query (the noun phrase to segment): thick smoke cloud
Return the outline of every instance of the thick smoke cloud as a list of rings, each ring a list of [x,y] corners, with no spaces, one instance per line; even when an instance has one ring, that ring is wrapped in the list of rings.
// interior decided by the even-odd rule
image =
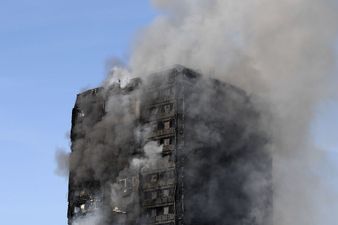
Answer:
[[[125,70],[116,67],[112,69],[111,74],[109,74],[109,82],[104,83],[102,88],[92,91],[91,90],[82,95],[77,100],[76,106],[73,111],[72,144],[72,152],[69,159],[70,179],[71,186],[76,190],[83,190],[83,186],[89,188],[87,191],[91,196],[88,201],[97,202],[88,211],[95,210],[86,216],[76,217],[72,224],[79,224],[104,225],[113,220],[110,216],[113,208],[116,212],[120,212],[121,199],[121,187],[116,183],[116,179],[124,170],[128,170],[132,154],[138,150],[138,146],[135,142],[146,133],[145,127],[138,127],[138,113],[137,100],[138,92],[136,89],[138,82],[130,82],[123,88],[121,88],[121,74],[126,74]],[[102,201],[102,196],[106,196],[106,200]],[[74,195],[77,191],[69,191]],[[112,77],[113,72],[117,77]]]
[[[86,96],[78,99],[77,103],[81,108],[75,110],[78,120],[73,128],[73,138],[77,140],[72,145],[73,152],[70,159],[70,171],[76,171],[75,176],[76,180],[107,180],[117,176],[118,171],[124,168],[128,163],[128,158],[136,151],[135,136],[134,128],[138,125],[137,118],[138,120],[135,104],[137,92],[124,92],[121,88],[115,88],[118,83],[113,83],[112,87],[108,85],[105,89],[97,92],[94,96],[90,93]]]
[[[136,44],[130,62],[131,71],[137,74],[146,74],[174,64],[182,64],[243,88],[249,93],[259,96],[265,104],[261,105],[261,110],[265,113],[266,130],[271,134],[272,142],[270,147],[274,155],[274,225],[313,224],[335,224],[334,214],[337,209],[337,193],[331,189],[327,181],[322,179],[318,174],[328,161],[323,151],[316,148],[311,140],[310,127],[316,105],[334,90],[333,81],[336,60],[334,51],[337,38],[338,21],[337,2],[329,0],[284,0],[280,1],[262,0],[245,1],[223,0],[153,0],[153,4],[163,13],[145,30]],[[327,201],[328,195],[335,200]]]
[[[262,129],[260,109],[253,103],[254,97],[248,97],[244,91],[230,85],[221,83],[211,79],[201,79],[186,92],[185,106],[188,112],[185,116],[185,134],[190,142],[185,143],[184,150],[186,157],[184,165],[186,184],[185,201],[187,224],[226,224],[241,225],[246,224],[271,225],[272,193],[271,166],[271,155],[268,147],[269,137],[266,131]]]

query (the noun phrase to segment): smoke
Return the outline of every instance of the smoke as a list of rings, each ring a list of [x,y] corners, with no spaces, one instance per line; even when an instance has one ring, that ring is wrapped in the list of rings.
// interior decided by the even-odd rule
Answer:
[[[68,177],[69,171],[69,153],[67,152],[63,149],[57,149],[55,153],[55,159],[57,164],[57,168],[55,170],[55,174],[59,176]]]
[[[333,76],[336,67],[335,49],[338,25],[337,2],[329,0],[285,0],[279,1],[261,0],[245,1],[223,0],[153,0],[153,5],[163,13],[143,31],[142,35],[135,44],[133,53],[130,60],[130,67],[133,73],[142,75],[175,64],[181,64],[240,87],[259,98],[263,103],[260,109],[264,114],[265,129],[271,136],[270,148],[274,156],[274,225],[334,224],[337,207],[337,193],[329,186],[329,182],[320,175],[327,163],[325,152],[315,146],[310,135],[310,127],[316,106],[335,90]]]
[[[134,133],[132,132],[137,123],[137,117],[136,113],[132,107],[137,94],[133,92],[129,93],[125,93],[120,89],[112,88],[118,84],[114,83],[110,88],[96,94],[88,93],[88,96],[78,99],[78,104],[82,108],[78,112],[80,120],[73,129],[74,138],[77,138],[72,147],[73,151],[70,159],[71,171],[74,170],[78,179],[93,179],[95,180],[108,179],[115,176],[120,167],[124,168],[124,166],[129,162],[125,159],[135,151],[134,146]],[[86,119],[81,120],[81,116]],[[114,95],[110,92],[116,92]]]
[[[113,66],[109,71],[107,78],[104,82],[103,86],[106,87],[108,87],[115,83],[117,83],[123,88],[129,83],[132,76],[128,70],[122,67],[118,66]]]
[[[92,213],[83,217],[79,217],[75,219],[72,223],[72,225],[97,225],[101,224],[101,223],[103,219],[103,215],[102,215],[100,210],[97,210]]]
[[[131,167],[135,170],[137,171],[142,168],[143,169],[154,169],[159,168],[164,165],[165,161],[166,161],[162,156],[162,146],[159,146],[158,143],[154,142],[155,141],[150,141],[145,145],[143,149],[145,154],[145,156],[141,158],[133,158],[131,162]]]

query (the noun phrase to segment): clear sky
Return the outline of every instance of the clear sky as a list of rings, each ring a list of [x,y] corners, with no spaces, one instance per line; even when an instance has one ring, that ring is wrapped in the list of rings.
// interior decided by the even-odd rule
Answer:
[[[0,209],[0,224],[9,225],[66,225],[67,191],[67,180],[54,174],[55,166],[55,149],[59,147],[68,148],[68,140],[65,135],[70,130],[71,112],[77,94],[82,88],[99,86],[105,74],[105,64],[108,59],[115,56],[127,60],[131,42],[136,32],[151,21],[155,15],[147,0],[98,0],[94,1],[84,0],[0,0],[0,129],[0,194],[1,198]],[[338,162],[338,102],[333,99],[322,104],[317,113],[317,117],[313,125],[317,143],[328,151],[333,161]]]

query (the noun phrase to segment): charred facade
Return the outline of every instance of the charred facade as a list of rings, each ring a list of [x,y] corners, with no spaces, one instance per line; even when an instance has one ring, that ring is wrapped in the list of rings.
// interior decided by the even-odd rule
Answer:
[[[214,79],[206,78],[192,70],[181,66],[176,67],[149,76],[145,79],[134,79],[123,89],[118,83],[108,88],[98,88],[79,94],[73,112],[71,137],[72,141],[71,168],[69,181],[68,212],[69,225],[73,223],[76,219],[89,216],[99,208],[101,215],[99,225],[117,224],[208,225],[242,225],[249,224],[270,225],[272,213],[271,157],[265,146],[269,141],[260,124],[260,114],[244,91]],[[132,116],[127,121],[111,116],[107,108],[109,99],[117,96],[122,99],[131,97],[127,105],[113,105],[113,107],[127,107]],[[98,150],[100,156],[95,163],[91,162],[91,150],[102,145]],[[147,155],[147,148],[160,148],[161,152],[154,152],[151,159]],[[152,160],[148,163],[141,163],[139,167],[131,166],[135,161]],[[124,139],[113,144],[109,141],[119,139],[122,134]],[[124,132],[110,132],[115,127]],[[108,133],[112,136],[100,138]],[[91,130],[98,130],[94,135]]]

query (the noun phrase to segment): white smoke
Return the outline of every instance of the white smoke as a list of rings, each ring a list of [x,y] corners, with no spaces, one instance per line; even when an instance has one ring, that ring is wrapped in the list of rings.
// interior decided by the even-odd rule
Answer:
[[[120,88],[124,88],[130,81],[133,78],[131,74],[128,70],[121,66],[113,66],[109,71],[107,75],[107,77],[104,82],[104,86],[107,87],[112,85],[115,83],[119,84],[122,87]]]
[[[103,218],[103,217],[100,210],[95,210],[95,211],[91,213],[86,215],[86,216],[76,218],[72,223],[72,225],[100,225]]]
[[[157,142],[151,141],[150,140],[143,148],[144,153],[144,157],[140,158],[133,158],[131,161],[131,168],[135,170],[139,170],[140,168],[151,169],[155,169],[162,165],[163,167],[163,162],[168,161],[162,158],[162,150],[163,146],[159,146]]]
[[[272,137],[271,149],[274,154],[274,225],[336,224],[335,214],[338,208],[337,192],[332,189],[320,173],[327,162],[324,152],[316,148],[310,135],[310,126],[317,104],[334,91],[333,76],[336,67],[335,49],[338,27],[337,3],[332,0],[281,0],[277,1],[263,0],[240,1],[234,0],[152,0],[153,4],[163,13],[152,24],[145,29],[136,44],[129,65],[133,73],[144,74],[175,64],[182,64],[227,82],[234,84],[259,97],[266,103],[261,108],[266,114],[265,122]]]

